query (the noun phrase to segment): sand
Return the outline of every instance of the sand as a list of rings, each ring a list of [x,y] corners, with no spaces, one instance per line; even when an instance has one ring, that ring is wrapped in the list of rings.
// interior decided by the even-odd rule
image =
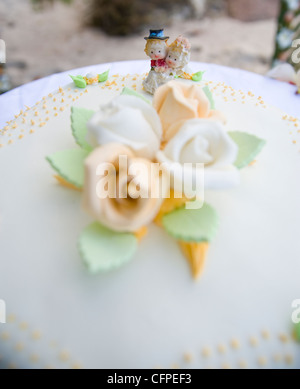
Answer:
[[[100,30],[85,27],[83,21],[83,1],[76,0],[73,6],[58,4],[41,12],[34,12],[29,0],[0,0],[0,37],[6,41],[7,50],[8,72],[14,86],[26,83],[34,79],[46,76],[53,73],[88,65],[114,61],[140,59],[146,59],[144,51],[144,35],[147,31],[142,34],[124,38],[108,36]],[[202,20],[174,21],[172,25],[165,29],[172,40],[181,33],[189,38],[193,46],[192,55],[192,60],[197,61],[220,64],[244,69],[263,74],[268,70],[274,47],[274,40],[276,28],[276,22],[272,20],[244,23],[224,16],[213,18],[206,17]]]

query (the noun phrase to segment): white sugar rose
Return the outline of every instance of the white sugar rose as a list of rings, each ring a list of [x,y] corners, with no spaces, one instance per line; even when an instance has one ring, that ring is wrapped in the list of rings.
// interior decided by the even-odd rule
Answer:
[[[193,182],[196,182],[196,175],[200,173],[196,168],[196,164],[204,164],[204,189],[223,189],[237,185],[239,182],[239,172],[234,166],[238,153],[238,147],[227,133],[224,127],[220,122],[203,119],[192,119],[185,122],[179,131],[167,144],[164,150],[157,153],[157,159],[164,167],[172,177],[174,185],[174,189],[180,188],[186,196],[191,196],[196,192],[201,193],[203,188],[193,188]]]
[[[168,189],[167,183],[162,174],[154,168],[155,164],[144,158],[137,158],[135,154],[127,147],[123,145],[111,143],[97,148],[89,155],[85,161],[85,178],[83,196],[83,205],[85,210],[96,220],[103,225],[115,231],[126,232],[135,232],[152,222],[157,215],[160,209]]]
[[[90,145],[95,147],[111,143],[123,144],[131,148],[134,152],[136,156],[149,159],[153,159],[156,153],[159,149],[162,135],[162,129],[160,120],[158,114],[152,106],[138,97],[125,95],[121,95],[112,100],[109,104],[101,107],[100,111],[95,114],[88,123],[88,129],[87,140]]]

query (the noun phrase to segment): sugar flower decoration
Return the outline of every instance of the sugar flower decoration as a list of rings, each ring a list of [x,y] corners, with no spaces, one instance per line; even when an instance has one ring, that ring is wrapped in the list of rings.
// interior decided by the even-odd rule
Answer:
[[[234,166],[238,153],[238,148],[236,144],[227,133],[223,125],[219,122],[202,119],[193,119],[185,122],[178,132],[167,144],[163,151],[159,151],[157,155],[158,161],[164,164],[165,169],[171,174],[175,187],[180,188],[188,196],[193,192],[192,183],[195,182],[197,171],[195,168],[196,163],[203,164],[204,169],[205,189],[225,189],[239,184],[239,174],[238,169]]]
[[[226,119],[222,113],[216,110],[212,110],[210,102],[205,93],[198,85],[189,85],[176,81],[172,81],[158,89],[154,97],[153,104],[161,120],[163,131],[163,139],[168,142],[179,130],[187,120],[199,118],[221,121],[221,122],[225,123]]]
[[[163,200],[162,195],[167,188],[163,188],[164,182],[161,175],[152,168],[152,163],[148,160],[141,158],[137,158],[130,148],[120,144],[110,143],[95,149],[85,160],[85,177],[83,199],[84,208],[93,218],[103,225],[115,231],[119,231],[134,232],[151,223],[159,211]],[[120,163],[120,157],[124,158],[124,164]],[[130,182],[127,178],[131,178]]]
[[[92,223],[83,229],[78,242],[81,258],[91,273],[104,272],[123,266],[133,257],[139,241],[153,220],[178,242],[191,267],[193,276],[197,278],[203,271],[208,248],[217,233],[218,215],[212,206],[203,201],[204,189],[227,189],[239,183],[239,170],[249,165],[261,151],[265,141],[253,135],[237,131],[230,132],[224,125],[225,119],[221,112],[214,109],[215,105],[211,91],[198,85],[172,81],[157,89],[152,106],[141,94],[125,88],[122,93],[96,112],[74,106],[71,111],[71,121],[72,133],[79,147],[57,152],[46,158],[57,174],[58,182],[68,188],[83,192],[83,208],[91,217]],[[179,36],[177,43],[189,50],[188,42]],[[75,81],[80,85],[86,83],[82,76],[76,76]],[[108,76],[107,72],[97,77],[101,83]]]
[[[162,133],[161,124],[158,116],[153,107],[141,99],[131,96],[123,95],[116,98],[109,104],[101,107],[99,111],[92,117],[88,124],[88,128],[87,141],[94,147],[111,143],[117,143],[126,145],[133,150],[138,157],[153,159],[160,146],[160,142]]]

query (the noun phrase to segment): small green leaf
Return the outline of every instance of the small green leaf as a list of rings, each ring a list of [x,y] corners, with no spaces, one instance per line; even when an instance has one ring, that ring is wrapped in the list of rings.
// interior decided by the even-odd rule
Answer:
[[[208,86],[205,86],[203,89],[203,90],[210,102],[211,108],[213,110],[215,110],[215,102],[212,94]]]
[[[195,72],[192,76],[192,80],[195,82],[199,82],[202,81],[203,75],[206,72],[204,71],[200,71],[196,73]]]
[[[79,239],[79,248],[82,259],[91,273],[106,272],[120,267],[128,262],[133,256],[137,248],[137,238],[131,233],[121,233],[110,230],[98,223],[94,223],[86,228],[82,233]]]
[[[54,170],[63,178],[68,182],[74,185],[79,188],[82,188],[84,183],[84,161],[89,154],[89,151],[80,149],[72,149],[58,152],[47,157],[46,158]]]
[[[87,123],[95,113],[94,111],[89,110],[82,108],[80,108],[72,107],[71,112],[71,119],[72,133],[76,141],[76,143],[84,149],[90,151],[92,150],[92,148],[87,142],[85,138],[86,138],[87,132]]]
[[[163,217],[162,222],[164,227],[169,234],[178,240],[189,242],[210,242],[214,237],[216,233],[218,225],[218,217],[215,210],[209,205],[205,203],[202,208],[189,210],[184,207],[175,210]]]
[[[87,84],[85,79],[81,75],[75,76],[71,76],[70,74],[70,76],[74,82],[76,87],[81,88],[86,88]]]
[[[107,81],[107,80],[109,76],[109,70],[107,70],[107,71],[103,73],[98,75],[98,77],[99,83]]]
[[[229,132],[228,134],[239,147],[239,151],[237,159],[235,165],[239,170],[249,165],[261,151],[265,145],[266,141],[255,136],[247,133],[241,132],[235,131],[237,132]]]
[[[121,93],[121,95],[127,95],[134,96],[140,98],[144,101],[148,103],[149,104],[151,104],[149,100],[144,97],[144,96],[129,88],[125,87]]]
[[[175,74],[174,79],[179,79],[179,77],[180,76],[176,75]]]

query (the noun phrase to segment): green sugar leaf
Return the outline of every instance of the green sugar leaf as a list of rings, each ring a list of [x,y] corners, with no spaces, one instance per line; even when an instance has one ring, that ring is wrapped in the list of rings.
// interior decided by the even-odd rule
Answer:
[[[124,88],[121,93],[121,95],[127,95],[134,96],[140,98],[144,101],[148,103],[149,104],[151,104],[149,100],[145,98],[142,94],[140,94],[133,90],[129,88],[125,87]]]
[[[90,151],[79,149],[72,149],[58,152],[46,157],[47,160],[55,171],[63,178],[68,182],[78,188],[82,188],[84,184],[84,161],[88,155]]]
[[[235,131],[237,132],[229,132],[228,134],[239,147],[239,151],[237,159],[235,165],[239,170],[247,166],[252,162],[253,162],[256,157],[261,151],[265,145],[266,141],[255,136],[247,133],[241,132]]]
[[[76,87],[81,88],[86,88],[87,84],[86,80],[80,75],[76,76],[71,76],[70,74],[70,76],[75,84]]]
[[[202,81],[203,75],[206,72],[204,71],[200,71],[198,72],[193,74],[192,77],[192,81],[197,82],[198,82]]]
[[[203,207],[199,209],[194,209],[190,210],[185,208],[185,207],[177,209],[165,215],[162,220],[163,226],[169,234],[178,240],[189,242],[210,242],[214,237],[217,231],[218,223],[218,217],[215,210],[208,204],[204,203]]]
[[[71,120],[72,132],[77,144],[86,150],[91,151],[92,147],[88,144],[85,138],[86,138],[87,132],[87,124],[88,122],[95,113],[94,111],[89,110],[82,108],[80,108],[72,107],[71,112]]]
[[[87,227],[82,233],[79,239],[79,248],[81,256],[85,264],[91,273],[106,272],[120,267],[128,262],[133,256],[137,248],[137,238],[131,233],[121,233],[110,230],[98,223],[94,223]]]
[[[213,110],[215,110],[215,102],[212,94],[208,86],[205,86],[203,89],[203,90],[210,102],[211,108]]]
[[[109,76],[109,70],[107,70],[107,71],[103,73],[98,75],[98,77],[99,83],[107,81]]]

